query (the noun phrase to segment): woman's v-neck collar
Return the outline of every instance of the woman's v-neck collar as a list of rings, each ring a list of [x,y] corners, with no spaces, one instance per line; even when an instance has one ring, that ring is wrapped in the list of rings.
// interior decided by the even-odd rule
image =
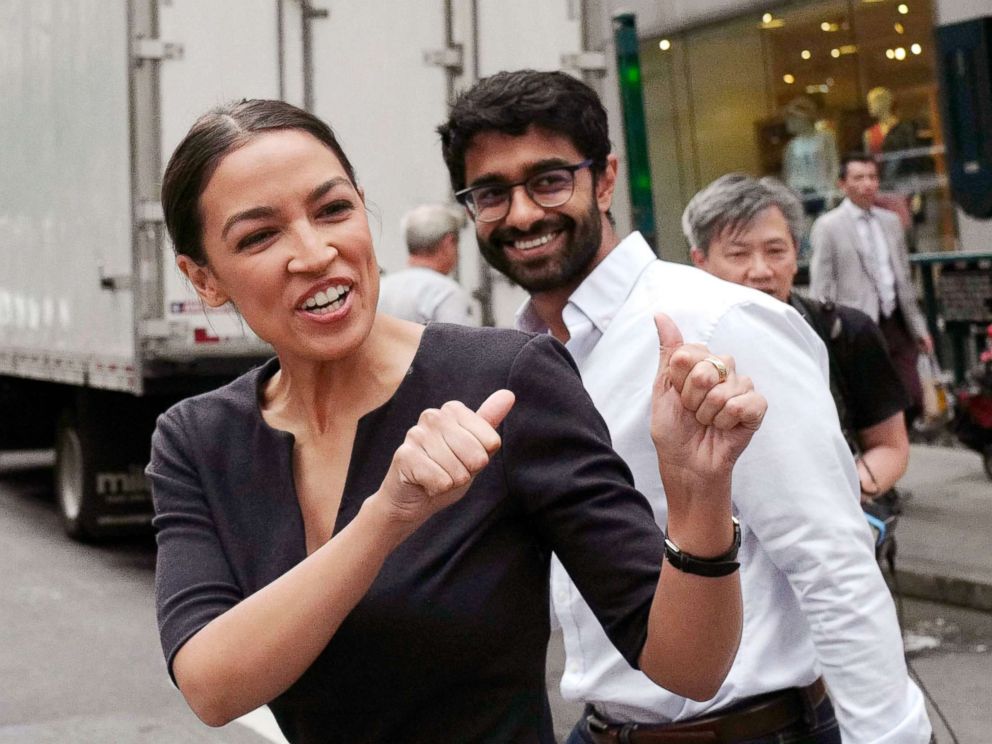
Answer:
[[[428,324],[424,329],[411,362],[399,384],[387,400],[362,415],[357,421],[360,429],[363,421],[389,408],[395,400],[399,399],[409,384],[427,347],[433,343],[433,339],[438,330],[434,328],[435,324]],[[255,411],[261,427],[281,437],[288,437],[295,442],[295,436],[289,431],[272,426],[265,418],[262,411],[265,384],[280,368],[280,363],[278,357],[273,357],[257,368],[254,381],[255,397]]]

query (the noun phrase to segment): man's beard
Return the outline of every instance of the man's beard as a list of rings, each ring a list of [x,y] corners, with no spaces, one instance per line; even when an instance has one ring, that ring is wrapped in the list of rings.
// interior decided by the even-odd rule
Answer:
[[[488,240],[477,235],[480,250],[487,263],[531,294],[557,289],[570,284],[583,277],[598,252],[602,240],[601,223],[602,217],[594,201],[585,216],[578,222],[570,217],[561,215],[534,223],[526,234],[512,227],[493,231]],[[503,249],[504,245],[529,234],[555,231],[564,232],[565,244],[559,252],[530,263],[509,260]]]

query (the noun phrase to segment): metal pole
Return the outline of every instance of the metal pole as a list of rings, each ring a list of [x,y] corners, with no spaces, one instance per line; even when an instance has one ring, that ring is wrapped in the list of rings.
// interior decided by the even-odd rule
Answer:
[[[474,293],[475,298],[479,301],[481,310],[481,321],[483,326],[494,326],[496,321],[493,306],[493,270],[483,259],[479,264],[479,287]],[[480,32],[479,23],[479,0],[473,0],[471,9],[472,15],[472,79],[476,82],[480,79],[479,62],[480,58],[479,49]]]
[[[329,15],[329,11],[324,8],[314,8],[308,0],[302,0],[302,49],[304,84],[304,109],[312,113],[314,108],[314,79],[312,45],[312,21],[316,19],[326,19]]]
[[[285,51],[284,8],[284,0],[277,0],[276,7],[277,58],[278,66],[278,95],[281,100],[285,100]]]

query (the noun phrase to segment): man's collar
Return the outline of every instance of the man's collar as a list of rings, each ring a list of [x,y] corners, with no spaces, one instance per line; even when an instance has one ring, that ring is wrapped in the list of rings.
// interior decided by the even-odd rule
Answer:
[[[571,309],[579,312],[591,321],[600,332],[605,332],[610,322],[623,305],[644,269],[657,258],[639,232],[635,231],[613,248],[576,289],[568,299],[563,318],[567,325]],[[549,329],[533,309],[531,301],[527,300],[518,311],[516,317],[516,328],[531,332],[545,332]]]
[[[847,209],[850,214],[856,218],[859,218],[872,215],[873,213],[871,208],[867,209],[867,210],[860,207],[848,198],[846,197],[841,203],[841,207]]]

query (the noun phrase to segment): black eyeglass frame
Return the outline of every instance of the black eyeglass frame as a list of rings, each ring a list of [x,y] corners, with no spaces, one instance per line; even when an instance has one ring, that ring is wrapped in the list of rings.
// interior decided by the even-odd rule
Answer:
[[[576,164],[550,166],[532,174],[525,179],[517,182],[507,184],[495,183],[485,183],[459,190],[454,195],[455,200],[467,209],[475,221],[489,223],[498,221],[506,217],[512,203],[512,191],[518,186],[523,186],[527,195],[534,203],[543,208],[554,208],[567,203],[574,193],[575,181],[575,173],[583,168],[592,167],[596,161],[590,157]],[[565,198],[555,203],[541,203],[527,185],[533,180],[554,171],[568,171],[572,177],[571,188]],[[474,205],[474,201],[471,197],[473,192],[487,188],[505,188],[507,193],[506,211],[498,217],[487,219],[480,219]]]

